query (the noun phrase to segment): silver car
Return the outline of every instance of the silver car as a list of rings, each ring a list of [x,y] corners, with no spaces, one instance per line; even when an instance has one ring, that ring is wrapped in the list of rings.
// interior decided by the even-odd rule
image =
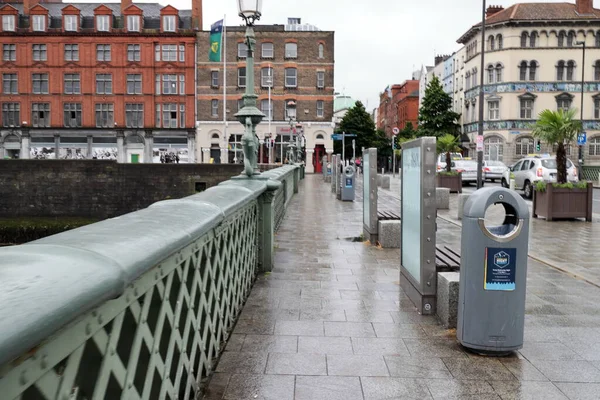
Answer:
[[[508,187],[511,171],[514,176],[515,184],[515,189],[523,190],[526,197],[530,199],[533,197],[533,187],[538,181],[556,182],[557,176],[557,167],[556,158],[535,156],[533,157],[527,157],[514,164],[504,175],[502,179],[502,185]],[[571,160],[567,159],[567,182],[578,182],[578,174],[577,169]]]
[[[501,180],[504,173],[508,168],[505,164],[499,161],[483,161],[483,168],[485,179],[493,182],[497,180]]]
[[[461,172],[462,176],[462,183],[465,184],[473,183],[477,183],[477,175],[478,165],[476,161],[468,160],[456,160],[452,162],[452,170],[457,172]]]

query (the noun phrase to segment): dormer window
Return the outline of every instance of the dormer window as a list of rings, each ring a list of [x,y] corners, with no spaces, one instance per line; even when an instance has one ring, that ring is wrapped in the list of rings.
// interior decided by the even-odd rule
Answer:
[[[44,15],[33,15],[32,18],[32,27],[33,31],[45,31],[46,29],[46,16]]]
[[[15,16],[13,15],[3,15],[2,18],[2,30],[6,32],[7,31],[15,31]]]
[[[97,16],[96,17],[96,30],[100,32],[108,32],[110,29],[110,23],[109,16],[107,15],[99,15]]]
[[[78,29],[78,18],[80,18],[76,15],[65,15],[64,18],[64,30],[67,31],[77,31]]]
[[[176,31],[176,27],[175,23],[176,21],[176,17],[172,15],[167,15],[169,16],[163,16],[163,31],[168,32],[174,32]]]
[[[140,16],[136,15],[131,15],[127,16],[127,30],[131,32],[139,32],[140,30]]]

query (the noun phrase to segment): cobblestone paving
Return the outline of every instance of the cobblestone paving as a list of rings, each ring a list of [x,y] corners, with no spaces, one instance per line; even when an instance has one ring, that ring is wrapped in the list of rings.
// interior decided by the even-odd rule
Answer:
[[[338,202],[320,175],[308,175],[300,185],[300,193],[294,197],[276,239],[276,264],[273,272],[259,276],[209,386],[205,399],[297,399],[344,399],[599,399],[600,388],[600,289],[533,261],[529,262],[524,349],[506,358],[483,358],[467,352],[456,343],[455,331],[442,330],[434,316],[420,316],[399,287],[399,249],[380,249],[352,240],[362,232],[362,202]],[[459,227],[440,219],[438,223],[446,237],[459,241]]]

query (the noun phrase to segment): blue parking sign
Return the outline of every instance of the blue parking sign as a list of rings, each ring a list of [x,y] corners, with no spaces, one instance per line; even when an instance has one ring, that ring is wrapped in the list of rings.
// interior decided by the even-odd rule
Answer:
[[[577,144],[580,145],[585,145],[587,141],[587,137],[586,132],[581,132],[577,137]]]

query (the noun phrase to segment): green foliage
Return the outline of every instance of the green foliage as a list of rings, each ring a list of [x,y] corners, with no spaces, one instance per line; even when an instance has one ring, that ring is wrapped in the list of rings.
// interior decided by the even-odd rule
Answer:
[[[570,189],[587,189],[587,185],[588,185],[587,181],[582,181],[574,183],[570,182],[564,183],[552,183],[553,188]],[[545,192],[547,188],[547,182],[543,181],[538,181],[535,186],[534,190],[541,192]]]
[[[371,116],[366,110],[362,102],[357,101],[354,107],[350,108],[340,123],[339,129],[335,133],[357,134],[356,138],[346,138],[345,149],[346,158],[349,158],[352,154],[352,139],[355,139],[356,145],[356,154],[359,155],[362,147],[368,148],[373,147],[378,147],[380,139]],[[334,141],[334,148],[336,153],[342,153],[342,141]],[[391,148],[391,143],[388,142]]]
[[[557,183],[562,184],[567,183],[566,151],[564,147],[574,140],[579,132],[583,129],[581,121],[575,119],[576,111],[575,109],[553,111],[546,109],[539,114],[538,119],[532,132],[533,136],[551,145],[557,145],[556,159],[557,165]]]
[[[446,170],[442,170],[437,172],[438,175],[451,176],[455,176],[459,175],[459,172],[454,171],[450,170],[451,171]]]
[[[436,142],[437,150],[437,154],[445,154],[446,164],[446,173],[451,171],[451,152],[457,152],[461,150],[458,144],[458,138],[451,134],[447,134],[437,138]]]
[[[62,217],[60,218],[4,218],[0,219],[0,244],[21,244],[83,226],[96,222],[98,219],[84,218]]]
[[[452,110],[452,99],[449,94],[445,93],[441,84],[438,78],[434,76],[426,88],[421,107],[419,111],[419,119],[418,136],[434,136],[438,137],[447,134],[458,136],[460,129],[458,122],[460,115]]]

